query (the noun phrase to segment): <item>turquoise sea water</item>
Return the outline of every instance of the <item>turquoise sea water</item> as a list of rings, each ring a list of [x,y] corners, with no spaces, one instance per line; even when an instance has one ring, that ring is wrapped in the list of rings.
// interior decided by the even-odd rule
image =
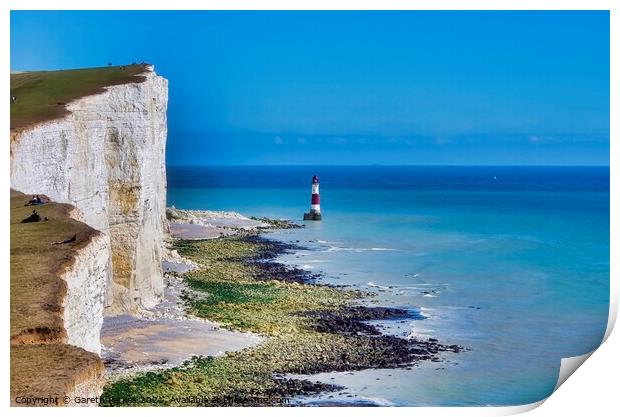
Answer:
[[[383,304],[420,310],[427,319],[388,325],[388,331],[407,337],[434,337],[443,342],[460,344],[471,350],[449,356],[446,362],[425,364],[410,370],[369,371],[320,375],[313,378],[344,385],[354,399],[392,405],[513,405],[529,403],[549,396],[556,383],[561,358],[589,352],[600,344],[607,323],[609,295],[609,168],[585,167],[368,167],[168,167],[168,204],[187,209],[233,210],[248,215],[301,219],[310,202],[310,180],[314,174],[320,175],[323,222],[308,222],[305,229],[281,231],[269,236],[286,241],[298,241],[309,249],[282,256],[281,261],[324,274],[324,281],[376,291]]]

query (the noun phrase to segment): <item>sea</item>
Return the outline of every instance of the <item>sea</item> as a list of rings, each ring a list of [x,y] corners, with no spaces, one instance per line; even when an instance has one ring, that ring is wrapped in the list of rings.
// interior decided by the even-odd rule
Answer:
[[[608,167],[504,166],[257,166],[187,167],[169,166],[167,203],[178,208],[235,211],[248,216],[283,218],[301,222],[304,212],[309,212],[312,176],[319,175],[322,221],[305,221],[306,228],[273,232],[267,237],[300,244],[304,248],[281,256],[280,261],[321,275],[323,282],[374,292],[378,304],[410,309],[413,319],[379,323],[385,332],[411,338],[437,338],[440,342],[465,346],[465,352],[446,354],[442,362],[425,362],[408,369],[369,370],[312,375],[311,379],[345,386],[342,392],[297,399],[307,405],[335,402],[393,406],[487,406],[528,404],[550,396],[556,386],[561,359],[590,352],[600,345],[608,320],[610,277],[610,184]]]

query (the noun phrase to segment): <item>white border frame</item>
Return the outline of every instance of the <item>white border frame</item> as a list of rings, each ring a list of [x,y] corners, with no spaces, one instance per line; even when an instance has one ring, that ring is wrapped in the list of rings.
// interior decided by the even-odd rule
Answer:
[[[0,60],[4,69],[1,89],[4,97],[9,97],[10,75],[9,55],[10,39],[10,10],[200,10],[465,10],[610,10],[611,43],[610,48],[610,115],[617,115],[610,118],[610,211],[610,231],[620,231],[618,220],[618,142],[618,76],[620,69],[618,64],[619,10],[618,2],[611,0],[385,0],[310,0],[297,1],[269,0],[222,0],[200,2],[189,0],[78,0],[4,0],[0,2]],[[581,414],[592,412],[609,415],[609,410],[617,409],[615,385],[620,367],[616,352],[620,352],[620,338],[611,332],[616,320],[618,308],[618,263],[610,262],[610,314],[604,344],[572,379],[550,397],[546,405],[537,409],[533,415]],[[417,408],[381,408],[381,413],[404,416],[413,413],[428,415],[505,415],[523,412],[536,408],[545,401],[517,407]],[[206,410],[190,408],[182,412],[202,417],[206,414],[231,415],[252,413],[258,415],[313,414],[318,410],[311,408],[262,408],[247,410],[236,408],[213,408]],[[2,334],[9,335],[9,239],[2,239],[2,269],[5,280],[2,290],[3,306]],[[9,341],[2,345],[2,406],[9,408]],[[355,413],[356,417],[376,414],[377,409],[353,408],[324,408],[320,412],[330,415]],[[5,173],[2,179],[7,198],[10,179],[9,146],[4,145],[0,154]],[[562,362],[562,372],[573,372],[590,354]],[[0,100],[3,131],[9,133],[9,100]],[[610,234],[610,260],[618,259],[618,235]],[[75,409],[45,409],[46,414],[73,414],[83,412]],[[10,408],[10,412],[22,415],[40,413],[41,409]],[[9,219],[8,198],[0,208],[0,218]],[[153,415],[168,415],[170,409],[149,409]],[[113,412],[122,414],[139,412],[117,407]],[[10,234],[7,220],[2,223],[3,237]],[[88,410],[99,415],[109,414],[111,409]]]

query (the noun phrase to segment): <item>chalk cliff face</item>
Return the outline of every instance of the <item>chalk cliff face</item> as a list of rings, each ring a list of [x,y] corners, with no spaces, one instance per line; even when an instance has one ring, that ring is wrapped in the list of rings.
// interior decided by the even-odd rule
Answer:
[[[27,194],[45,194],[55,201],[73,204],[78,210],[77,218],[103,233],[102,240],[94,251],[86,251],[76,261],[76,271],[67,281],[71,287],[93,286],[73,293],[67,300],[67,306],[82,305],[89,309],[100,308],[89,304],[94,293],[105,287],[104,303],[107,313],[134,312],[157,303],[163,295],[163,275],[161,267],[162,242],[166,227],[165,208],[166,194],[165,145],[167,133],[166,115],[167,105],[167,80],[155,74],[151,67],[145,74],[145,81],[107,87],[105,92],[81,98],[67,105],[70,114],[61,119],[43,123],[21,132],[11,134],[11,187]],[[67,307],[65,316],[69,338],[83,339],[84,343],[74,343],[96,353],[101,348],[92,341],[91,333],[82,326],[86,315]],[[94,282],[88,269],[99,271],[104,268],[112,271],[106,283]],[[82,329],[71,332],[69,328]]]
[[[66,343],[100,355],[101,351],[100,333],[103,322],[103,311],[105,288],[109,274],[109,260],[105,255],[110,253],[109,240],[102,233],[93,237],[88,245],[78,250],[74,262],[61,276],[68,285],[63,307],[63,321],[67,336]]]

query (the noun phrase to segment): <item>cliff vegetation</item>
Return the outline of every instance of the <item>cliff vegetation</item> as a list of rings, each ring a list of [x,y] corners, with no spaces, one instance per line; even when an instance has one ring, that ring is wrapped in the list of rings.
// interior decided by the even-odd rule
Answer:
[[[31,197],[11,189],[10,196],[10,252],[10,315],[11,349],[10,363],[11,373],[11,402],[18,405],[68,405],[63,403],[37,404],[22,402],[35,397],[62,397],[78,392],[81,385],[100,385],[104,370],[102,361],[96,354],[75,346],[66,344],[67,336],[63,321],[63,305],[67,292],[67,283],[60,277],[63,271],[73,263],[78,250],[88,244],[98,231],[70,217],[72,205],[49,202],[42,205],[26,206]],[[42,221],[25,223],[21,222],[33,214],[35,209]],[[64,244],[51,243],[71,239],[75,234],[75,241]]]
[[[11,130],[17,131],[39,123],[63,117],[68,113],[65,107],[69,102],[82,97],[99,93],[106,87],[122,84],[141,82],[146,78],[141,75],[146,69],[146,65],[142,64],[135,65],[119,66],[53,71],[41,71],[14,73],[10,75],[10,94],[16,99],[11,105],[11,117],[10,122]]]
[[[24,205],[33,197],[11,190],[10,257],[10,298],[11,302],[10,319],[11,339],[12,343],[22,343],[49,342],[63,339],[66,335],[63,325],[63,301],[67,291],[66,282],[60,278],[60,274],[73,262],[76,252],[90,242],[91,237],[99,232],[87,225],[71,218],[69,214],[73,208],[69,205],[51,202],[43,205],[31,206]],[[34,209],[44,221],[27,223],[21,222],[32,214]],[[76,240],[70,244],[51,245],[56,241],[61,241],[72,237],[76,234]]]

